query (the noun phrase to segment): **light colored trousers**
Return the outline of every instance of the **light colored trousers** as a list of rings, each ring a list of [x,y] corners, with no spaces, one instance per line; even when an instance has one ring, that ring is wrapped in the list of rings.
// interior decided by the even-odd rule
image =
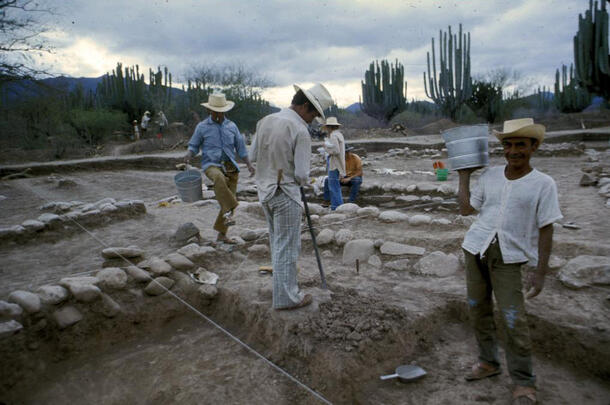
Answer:
[[[214,166],[209,166],[204,172],[207,177],[214,183],[214,190],[215,196],[221,207],[217,217],[213,229],[224,235],[228,230],[228,226],[226,226],[223,214],[237,207],[238,203],[236,196],[236,191],[239,172],[227,170],[226,175],[220,167]],[[232,167],[232,165],[228,165],[225,167]]]
[[[269,236],[273,270],[273,308],[281,308],[294,306],[302,301],[304,297],[303,292],[299,289],[297,281],[297,262],[300,252],[301,244],[300,233],[302,209],[300,205],[292,199],[279,188],[272,197],[262,204],[269,228]]]

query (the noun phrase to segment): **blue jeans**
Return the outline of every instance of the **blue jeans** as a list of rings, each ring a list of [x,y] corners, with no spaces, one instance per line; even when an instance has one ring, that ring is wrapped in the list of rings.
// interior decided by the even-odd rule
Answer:
[[[330,200],[331,204],[331,210],[335,210],[339,206],[343,204],[342,194],[341,189],[341,184],[339,180],[339,171],[335,169],[328,172],[328,176],[324,182],[324,198],[326,201]]]
[[[362,177],[360,176],[354,176],[349,182],[345,183],[341,183],[342,186],[350,187],[349,203],[353,203],[355,201],[358,195],[362,181]]]

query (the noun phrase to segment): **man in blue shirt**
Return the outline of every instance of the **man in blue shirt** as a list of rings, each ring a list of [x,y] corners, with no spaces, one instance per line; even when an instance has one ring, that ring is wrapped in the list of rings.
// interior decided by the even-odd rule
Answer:
[[[233,214],[235,208],[238,204],[236,197],[236,191],[238,180],[239,170],[236,160],[236,155],[247,164],[250,174],[254,175],[255,170],[248,159],[248,155],[243,136],[233,122],[224,117],[224,113],[234,108],[234,102],[228,101],[223,93],[214,92],[210,95],[207,103],[200,103],[207,109],[209,116],[198,124],[188,144],[188,150],[184,159],[186,163],[201,150],[202,154],[202,170],[207,177],[213,181],[215,196],[221,207],[213,228],[218,232],[217,241],[228,243],[234,242],[227,237],[228,226],[234,225]]]

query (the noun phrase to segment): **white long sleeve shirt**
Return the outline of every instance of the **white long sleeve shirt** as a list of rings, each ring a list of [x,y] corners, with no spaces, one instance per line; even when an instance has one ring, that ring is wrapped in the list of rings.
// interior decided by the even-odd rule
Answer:
[[[487,168],[481,175],[478,185],[471,194],[470,203],[472,207],[479,211],[479,215],[466,234],[462,247],[467,251],[475,255],[479,254],[483,255],[497,234],[504,263],[528,263],[532,266],[536,266],[538,262],[538,245],[539,229],[563,218],[560,210],[556,184],[551,177],[534,169],[526,175],[516,180],[508,180],[505,176],[505,165]]]
[[[256,132],[249,153],[250,162],[256,162],[256,178],[259,200],[264,203],[273,196],[278,187],[278,174],[281,169],[282,174],[279,186],[288,196],[302,206],[300,191],[299,187],[307,184],[309,177],[311,153],[311,139],[306,122],[293,110],[289,108],[284,108],[278,112],[262,118],[257,124]]]
[[[325,151],[330,155],[329,164],[329,170],[338,170],[341,176],[346,176],[345,155],[345,145],[344,138],[342,134],[339,130],[333,130],[327,139],[325,139],[324,146]]]

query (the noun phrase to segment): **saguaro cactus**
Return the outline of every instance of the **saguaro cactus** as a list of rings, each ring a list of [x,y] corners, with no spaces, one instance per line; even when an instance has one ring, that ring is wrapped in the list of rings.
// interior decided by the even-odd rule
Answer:
[[[584,17],[579,13],[579,26],[578,31],[574,38],[574,47],[575,77],[581,87],[585,88],[590,92],[601,96],[608,100],[610,97],[610,58],[608,41],[609,27],[609,18],[606,9],[606,0],[601,0],[601,8],[598,8],[598,2],[589,0],[589,10],[586,11]]]
[[[591,101],[591,95],[587,90],[580,87],[574,79],[574,72],[573,65],[570,66],[569,77],[567,71],[567,66],[563,65],[562,68],[561,81],[560,76],[559,69],[556,70],[556,75],[554,100],[557,108],[562,112],[568,113],[581,111],[589,105]]]
[[[441,109],[443,113],[455,119],[461,105],[472,95],[472,80],[470,72],[470,33],[462,34],[462,27],[460,23],[458,36],[451,34],[451,26],[448,27],[448,33],[439,32],[439,72],[437,78],[436,57],[434,47],[434,37],[431,42],[432,56],[432,72],[430,66],[430,52],[427,53],[427,77],[424,71],[424,82],[426,95],[434,101]]]
[[[369,69],[365,73],[365,80],[361,82],[362,87],[363,111],[368,115],[388,121],[396,114],[404,110],[406,101],[406,82],[404,82],[404,67],[396,59],[395,64],[388,63],[386,60],[381,60],[381,68],[378,62],[371,62]]]

